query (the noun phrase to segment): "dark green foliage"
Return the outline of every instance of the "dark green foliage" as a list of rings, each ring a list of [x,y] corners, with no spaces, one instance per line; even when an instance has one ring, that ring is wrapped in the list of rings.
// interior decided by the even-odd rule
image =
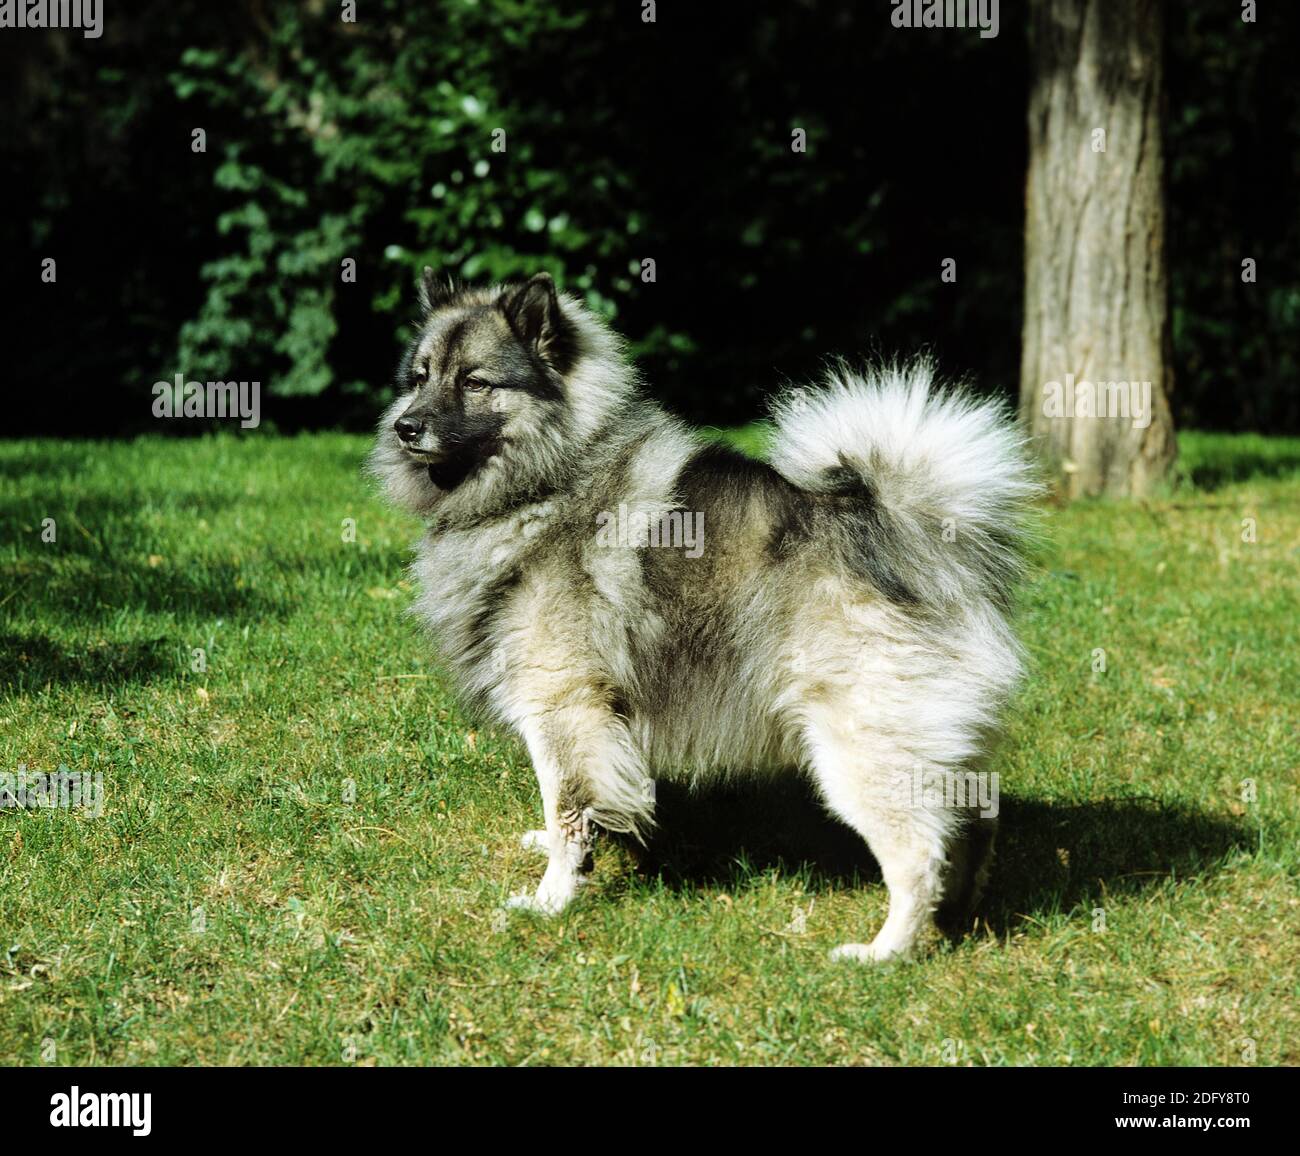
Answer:
[[[1300,168],[1300,87],[1294,80],[1295,50],[1300,31],[1300,6],[1277,6],[1256,24],[1243,24],[1233,6],[1198,3],[1170,8],[1173,66],[1170,70],[1167,141],[1172,301],[1177,380],[1176,411],[1186,424],[1268,432],[1300,429]],[[1242,282],[1242,260],[1257,261],[1257,282]]]
[[[1019,368],[1026,71],[1023,14],[1004,4],[1000,35],[892,29],[886,1],[661,7],[651,26],[636,3],[362,0],[351,24],[333,0],[153,0],[107,13],[102,41],[67,32],[11,32],[0,41],[12,125],[0,150],[0,176],[14,203],[0,230],[16,299],[9,313],[10,378],[32,415],[12,417],[9,429],[115,432],[150,427],[151,384],[172,377],[262,380],[271,426],[370,421],[414,309],[414,278],[423,264],[469,280],[503,279],[546,269],[627,333],[657,395],[699,421],[746,419],[781,378],[815,373],[822,357],[933,347],[946,369],[1012,394]],[[1295,386],[1300,350],[1300,232],[1297,228],[1300,96],[1289,78],[1300,10],[1273,11],[1244,26],[1235,9],[1201,0],[1169,8],[1170,250],[1180,417],[1204,427],[1298,428]],[[1259,259],[1259,284],[1241,284],[1240,260]],[[59,260],[58,284],[39,283],[41,259]],[[940,262],[957,261],[957,284],[939,281]],[[195,127],[206,130],[207,153],[190,150]],[[807,131],[807,152],[791,151],[792,130]],[[656,261],[656,282],[641,281],[642,259]],[[340,279],[347,258],[356,261],[356,283]],[[493,152],[494,130],[504,130],[506,152]]]

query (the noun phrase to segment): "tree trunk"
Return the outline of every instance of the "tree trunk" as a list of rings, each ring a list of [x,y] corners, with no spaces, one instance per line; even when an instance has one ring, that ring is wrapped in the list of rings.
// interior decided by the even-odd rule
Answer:
[[[1165,249],[1164,181],[1161,130],[1163,12],[1160,0],[1034,0],[1031,15],[1032,86],[1029,109],[1029,161],[1027,181],[1026,277],[1021,386],[1021,413],[1063,494],[1147,495],[1166,475],[1177,451],[1168,399],[1172,385]]]

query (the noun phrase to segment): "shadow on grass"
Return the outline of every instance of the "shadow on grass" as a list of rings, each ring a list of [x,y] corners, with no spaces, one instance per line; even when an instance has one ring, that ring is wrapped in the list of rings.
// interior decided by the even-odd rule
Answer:
[[[164,670],[175,671],[177,667],[174,644],[165,638],[125,643],[101,643],[78,646],[64,646],[42,636],[25,636],[0,633],[0,691],[11,693],[39,690],[49,684],[60,685],[75,684],[98,687],[119,686],[125,683],[146,681]]]
[[[1252,847],[1257,836],[1247,825],[1145,799],[1106,799],[1081,805],[1002,797],[998,852],[980,915],[1001,935],[1028,917],[1037,917],[1110,896],[1137,893],[1172,878],[1183,879],[1212,871],[1230,851]],[[807,781],[793,777],[760,784],[721,787],[693,793],[675,784],[658,783],[656,810],[659,826],[647,849],[637,852],[640,872],[660,877],[669,887],[736,887],[763,871],[807,872],[811,891],[881,883],[880,870],[862,839],[825,811]]]
[[[143,558],[137,565],[126,566],[119,561],[79,570],[65,566],[20,564],[12,568],[0,568],[0,583],[16,592],[7,609],[11,614],[28,616],[51,614],[82,623],[96,622],[128,609],[154,614],[169,613],[184,622],[205,621],[214,617],[282,617],[292,610],[286,593],[271,597],[256,585],[244,585],[241,569],[228,561],[179,566],[166,564],[151,568]]]
[[[1173,879],[1182,880],[1213,874],[1228,854],[1253,847],[1259,836],[1248,823],[1146,798],[1113,798],[1084,803],[1059,803],[1013,798],[1003,800],[997,856],[981,913],[995,931],[1002,934],[1027,916],[1048,915],[1112,896],[1133,895]]]
[[[146,503],[125,490],[121,495],[88,494],[66,508],[41,509],[33,502],[0,504],[0,526],[11,532],[17,547],[14,563],[0,567],[0,589],[10,595],[0,606],[18,622],[49,614],[81,623],[96,622],[126,609],[154,614],[168,613],[183,621],[204,621],[213,617],[282,617],[293,610],[286,590],[265,590],[249,582],[242,566],[224,559],[174,560],[172,555],[180,548],[203,542],[201,534],[173,524],[158,527],[145,518]],[[204,499],[191,507],[187,501],[181,512],[198,522],[207,508],[222,509],[220,500]],[[48,544],[41,541],[42,519],[48,515],[56,521],[57,539]]]
[[[1213,448],[1205,451],[1195,460],[1182,466],[1179,473],[1197,489],[1210,492],[1230,484],[1250,480],[1284,477],[1300,472],[1300,447],[1262,445],[1257,448],[1236,446],[1226,449]]]

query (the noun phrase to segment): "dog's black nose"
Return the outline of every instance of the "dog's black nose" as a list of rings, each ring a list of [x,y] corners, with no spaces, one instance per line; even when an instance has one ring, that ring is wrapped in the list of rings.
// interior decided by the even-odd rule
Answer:
[[[424,427],[422,422],[417,418],[404,415],[395,420],[394,428],[401,440],[409,443],[419,437]]]

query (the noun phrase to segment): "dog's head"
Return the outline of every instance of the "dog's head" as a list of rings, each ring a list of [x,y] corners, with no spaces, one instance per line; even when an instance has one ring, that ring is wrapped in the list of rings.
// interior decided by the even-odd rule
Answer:
[[[525,282],[472,290],[440,283],[427,267],[419,290],[423,316],[419,334],[406,351],[397,373],[398,398],[383,416],[371,465],[397,503],[423,515],[453,495],[466,510],[541,494],[557,483],[581,436],[589,433],[617,395],[626,376],[615,338],[573,299],[558,294],[550,274],[539,273]]]

